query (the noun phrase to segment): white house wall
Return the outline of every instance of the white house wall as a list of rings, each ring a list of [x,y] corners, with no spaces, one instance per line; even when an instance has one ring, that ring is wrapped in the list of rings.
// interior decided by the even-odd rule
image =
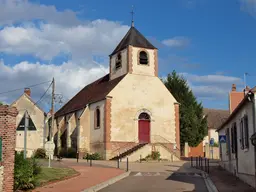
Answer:
[[[219,131],[219,135],[225,135],[225,131],[228,127],[230,131],[230,140],[231,138],[231,127],[234,122],[236,122],[237,128],[237,151],[238,161],[236,162],[235,158],[235,154],[232,154],[231,151],[227,152],[226,148],[226,144],[221,143],[220,147],[221,159],[221,165],[228,170],[233,173],[235,173],[235,169],[238,176],[241,179],[245,182],[253,186],[255,186],[255,166],[254,151],[254,147],[249,140],[249,147],[250,148],[241,150],[240,140],[241,136],[240,135],[240,121],[242,117],[246,114],[247,114],[248,118],[249,138],[254,132],[253,131],[253,122],[252,107],[252,103],[248,102],[235,116],[232,121],[221,130]],[[229,154],[231,154],[231,161],[229,161]],[[231,139],[230,141],[230,146],[231,144]]]
[[[154,142],[154,139],[158,138],[164,138],[164,140],[170,142],[175,143],[175,108],[174,104],[176,101],[158,77],[155,77],[144,75],[129,74],[107,95],[113,97],[111,103],[111,141],[132,142],[138,141],[138,117],[141,112],[147,112],[151,117],[150,133],[151,135],[151,142]],[[157,135],[159,137],[153,137]]]

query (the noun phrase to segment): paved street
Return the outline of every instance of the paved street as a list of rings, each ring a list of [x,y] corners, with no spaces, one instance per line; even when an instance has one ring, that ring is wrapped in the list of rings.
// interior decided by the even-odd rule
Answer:
[[[207,189],[205,185],[204,180],[200,174],[196,173],[197,174],[189,173],[183,173],[179,172],[171,174],[166,172],[132,172],[130,176],[120,181],[99,191],[102,192],[121,192],[119,191],[126,192],[154,192],[158,191],[165,192],[203,192],[207,192]]]

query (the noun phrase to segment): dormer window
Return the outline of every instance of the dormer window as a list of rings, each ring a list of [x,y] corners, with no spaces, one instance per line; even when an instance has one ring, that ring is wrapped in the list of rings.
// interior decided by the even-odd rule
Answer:
[[[139,60],[140,64],[144,65],[148,65],[148,55],[145,51],[141,51],[139,54]]]
[[[115,67],[117,71],[120,67],[121,69],[122,58],[121,53],[119,53],[116,58],[116,64]]]

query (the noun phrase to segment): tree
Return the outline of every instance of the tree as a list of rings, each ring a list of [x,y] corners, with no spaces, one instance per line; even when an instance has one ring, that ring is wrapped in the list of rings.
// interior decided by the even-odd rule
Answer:
[[[190,89],[186,80],[183,76],[178,75],[174,70],[171,74],[168,74],[167,79],[163,80],[164,83],[167,88],[172,94],[176,100],[180,103],[180,137],[181,149],[183,149],[185,142],[188,142],[189,146],[195,147],[202,141],[207,134],[207,117],[203,113],[203,107],[201,103],[198,103],[191,89]]]
[[[0,100],[0,106],[3,105],[3,104]]]

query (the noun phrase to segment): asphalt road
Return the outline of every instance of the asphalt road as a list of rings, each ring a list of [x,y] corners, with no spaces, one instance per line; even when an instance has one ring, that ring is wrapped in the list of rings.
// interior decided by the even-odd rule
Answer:
[[[99,191],[102,192],[121,192],[119,191],[126,192],[167,192],[206,192],[208,191],[205,184],[204,180],[200,174],[186,173],[174,173],[170,175],[170,173],[160,172],[133,172],[130,176],[111,185]]]

